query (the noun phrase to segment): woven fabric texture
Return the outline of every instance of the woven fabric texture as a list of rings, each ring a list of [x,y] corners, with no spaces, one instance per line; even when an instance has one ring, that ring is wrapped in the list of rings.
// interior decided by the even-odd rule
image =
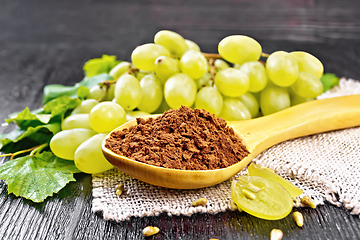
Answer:
[[[356,127],[308,136],[286,141],[276,145],[264,151],[253,160],[257,164],[268,167],[297,186],[304,191],[303,195],[310,196],[318,204],[323,204],[327,201],[337,206],[343,206],[349,210],[351,214],[360,215],[360,127]],[[92,208],[93,212],[102,212],[105,219],[119,221],[127,220],[132,217],[155,216],[165,212],[169,215],[184,215],[189,216],[195,213],[209,213],[213,214],[236,209],[230,194],[231,181],[229,180],[215,186],[196,190],[180,190],[168,189],[151,185],[135,179],[116,169],[112,169],[103,173],[92,175],[93,193],[93,201]],[[355,94],[360,94],[360,81],[348,79],[341,79],[339,85],[321,95],[318,99]],[[205,206],[192,207],[190,203],[202,197],[207,198],[208,202]],[[119,197],[116,193],[115,185],[124,184],[124,191]],[[245,175],[246,169],[239,173]]]

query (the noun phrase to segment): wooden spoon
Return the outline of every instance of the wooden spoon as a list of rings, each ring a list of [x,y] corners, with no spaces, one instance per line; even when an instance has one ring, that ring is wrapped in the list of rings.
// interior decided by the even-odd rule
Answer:
[[[183,189],[193,189],[211,186],[222,182],[230,178],[248,165],[254,157],[266,149],[276,144],[286,140],[327,131],[360,126],[360,95],[346,96],[312,101],[297,105],[270,115],[254,119],[242,121],[229,121],[228,123],[244,141],[250,153],[246,158],[236,164],[225,168],[213,170],[181,170],[158,167],[133,160],[115,153],[104,146],[106,139],[110,137],[110,133],[103,142],[102,148],[104,155],[110,163],[123,172],[137,179],[151,184],[168,188]],[[135,125],[135,120],[124,124],[113,131],[117,131]]]

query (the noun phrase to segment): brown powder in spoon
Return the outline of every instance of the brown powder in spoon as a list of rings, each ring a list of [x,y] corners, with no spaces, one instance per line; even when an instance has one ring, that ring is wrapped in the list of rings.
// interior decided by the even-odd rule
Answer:
[[[137,125],[131,127],[120,131],[114,131],[107,140],[105,146],[113,152],[141,162],[161,167],[186,170],[209,170],[225,168],[234,164],[246,157],[249,153],[242,141],[227,124],[225,120],[217,117],[204,110],[194,109],[182,106],[178,109],[171,109],[167,111],[162,115],[158,117],[145,120],[141,118],[137,118]]]

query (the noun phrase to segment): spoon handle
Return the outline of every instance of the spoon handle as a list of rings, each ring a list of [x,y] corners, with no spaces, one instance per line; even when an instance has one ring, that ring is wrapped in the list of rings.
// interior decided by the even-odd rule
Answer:
[[[276,144],[286,140],[308,135],[335,130],[353,127],[360,126],[360,95],[351,95],[349,96],[338,97],[312,101],[297,105],[273,114],[266,116],[250,120],[229,122],[228,124],[245,139],[248,149],[251,153],[256,155],[268,148]]]

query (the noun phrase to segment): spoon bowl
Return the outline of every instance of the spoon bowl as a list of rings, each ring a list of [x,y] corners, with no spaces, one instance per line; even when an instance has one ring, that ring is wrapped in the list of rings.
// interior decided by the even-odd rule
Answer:
[[[226,168],[211,170],[183,170],[158,167],[140,162],[115,153],[105,147],[105,141],[109,138],[111,133],[103,141],[102,148],[104,155],[109,162],[121,171],[135,178],[153,185],[169,188],[180,189],[194,189],[212,186],[227,180],[246,167],[259,153],[272,146],[283,141],[303,136],[340,129],[360,126],[360,95],[347,96],[311,101],[291,107],[273,114],[254,119],[241,121],[228,121],[228,126],[232,127],[236,133],[243,141],[250,153],[248,156],[239,162]],[[118,131],[137,124],[135,119],[122,125],[113,131]],[[157,117],[155,115],[143,118]]]

